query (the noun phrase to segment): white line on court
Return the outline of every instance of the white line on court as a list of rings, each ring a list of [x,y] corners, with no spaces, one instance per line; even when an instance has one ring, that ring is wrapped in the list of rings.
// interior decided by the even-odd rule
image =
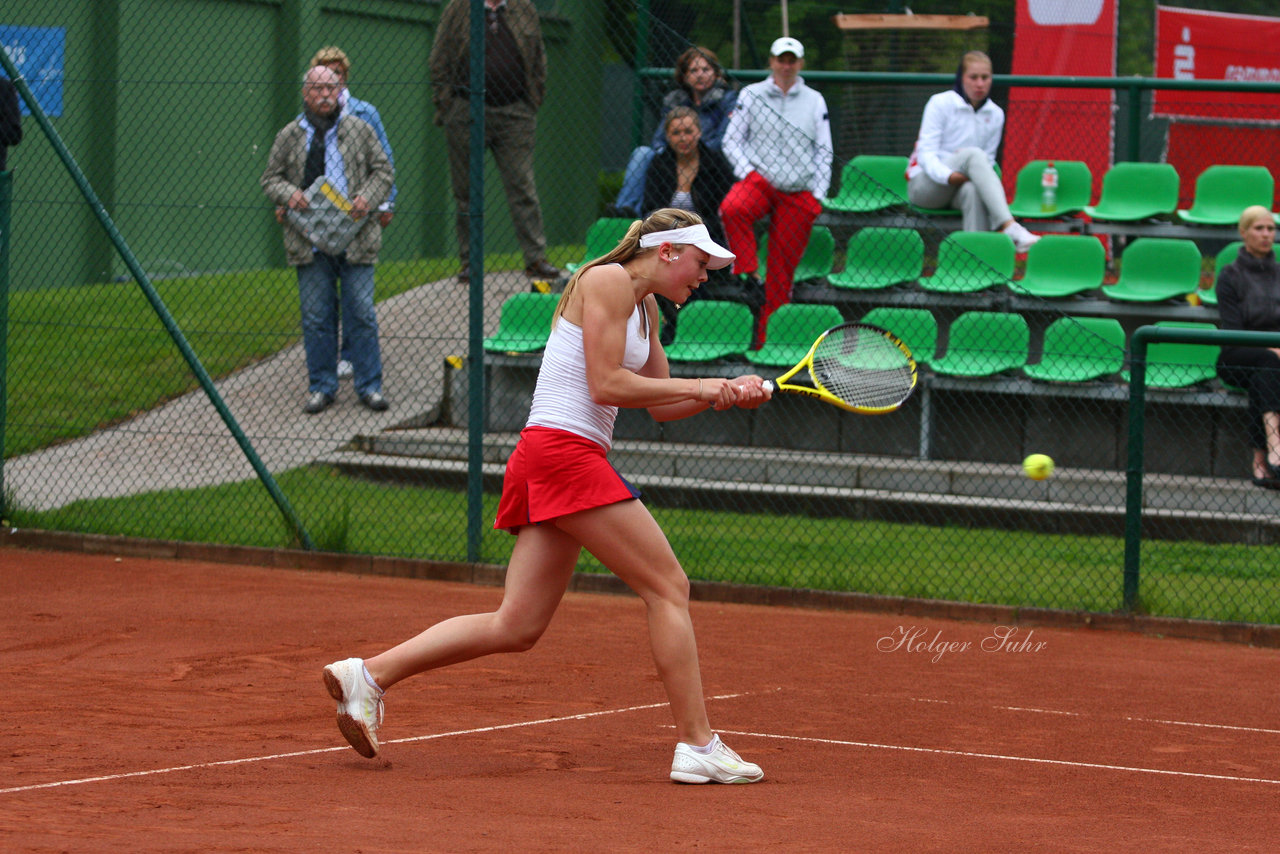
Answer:
[[[345,746],[324,748],[209,762],[59,781],[0,789],[0,795],[85,784],[159,775],[224,766],[247,764],[333,752],[347,751],[352,748]],[[384,741],[383,744],[399,744],[461,736],[599,717],[667,707],[667,703],[663,702],[504,724]],[[754,692],[743,692],[706,697],[708,701],[740,698]]]
[[[1138,717],[1125,717],[1126,720],[1137,722],[1154,723],[1176,726],[1208,728],[1257,733],[1280,735],[1280,729],[1273,729],[1209,723],[1154,719]]]
[[[1044,714],[1080,717],[1082,713],[1058,710],[1023,707],[995,706],[994,708],[998,710]]]
[[[1025,763],[1056,765],[1078,768],[1119,771],[1156,775],[1280,785],[1280,779],[1255,778],[1104,764],[973,752],[934,748],[926,748],[831,739],[740,731],[720,730],[724,734],[767,739],[783,740],[906,752],[921,753]]]
[[[1216,729],[1263,734],[1280,735],[1280,729],[1209,723],[1147,718],[1138,716],[1123,716],[1123,720],[1140,723],[1151,723],[1165,725]],[[992,706],[993,709],[1020,712],[1066,716],[1089,717],[1088,713],[1027,707]],[[953,704],[950,700],[923,698],[908,698],[913,702],[945,704]],[[883,697],[883,695],[869,694],[865,696]]]

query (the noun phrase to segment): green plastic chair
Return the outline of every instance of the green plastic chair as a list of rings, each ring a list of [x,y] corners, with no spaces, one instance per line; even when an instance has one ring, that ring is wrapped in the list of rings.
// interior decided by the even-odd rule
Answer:
[[[1114,318],[1084,317],[1065,317],[1057,319],[1045,329],[1041,359],[1037,363],[1025,365],[1023,372],[1034,380],[1056,382],[1083,382],[1114,377],[1123,369],[1125,353],[1125,332],[1119,321]]]
[[[1079,212],[1089,205],[1092,195],[1092,174],[1087,164],[1081,161],[1057,160],[1033,160],[1024,165],[1018,173],[1015,188],[1015,196],[1009,207],[1012,214],[1020,218],[1055,218]],[[1043,211],[1042,206],[1041,174],[1051,161],[1058,171],[1057,206],[1051,211]]]
[[[710,300],[699,300],[685,306],[680,312],[673,342],[664,349],[669,360],[685,362],[706,362],[743,354],[749,350],[754,332],[754,320],[751,310],[745,305],[737,302]]]
[[[1138,238],[1126,247],[1120,260],[1120,273],[1116,283],[1102,287],[1103,292],[1109,299],[1125,302],[1158,302],[1171,299],[1183,299],[1199,287],[1202,257],[1194,241],[1168,238]]]
[[[938,339],[938,324],[931,311],[923,308],[913,308],[882,306],[871,310],[862,317],[861,321],[887,330],[895,334],[906,344],[917,364],[924,365],[931,363],[934,358]]]
[[[1216,364],[1220,348],[1212,345],[1160,342],[1147,345],[1146,387],[1173,389],[1190,387],[1216,379]],[[1194,329],[1216,329],[1212,323],[1165,321],[1154,324],[1160,327],[1176,327]],[[1126,382],[1130,380],[1131,372],[1127,369],[1121,373]]]
[[[875,290],[915,281],[920,275],[923,263],[924,247],[922,236],[915,230],[906,228],[869,227],[858,230],[850,239],[846,248],[845,268],[828,276],[828,282],[835,287],[857,290]]]
[[[1027,254],[1026,266],[1023,278],[1010,284],[1010,289],[1016,292],[1046,298],[1061,298],[1097,289],[1103,284],[1106,262],[1105,249],[1095,236],[1051,235],[1044,236],[1030,248]]]
[[[832,270],[834,261],[834,238],[829,227],[818,225],[812,228],[807,245],[793,276],[793,282],[800,282],[826,278]],[[767,274],[768,239],[766,234],[760,241],[758,252],[759,267],[756,274],[762,281]]]
[[[839,309],[829,304],[788,303],[779,307],[769,318],[767,326],[767,340],[759,350],[746,352],[747,360],[757,365],[789,367],[799,362],[806,354],[821,333],[843,322],[843,317]]]
[[[919,279],[919,285],[924,290],[945,293],[971,293],[995,286],[1007,286],[1013,276],[1016,252],[1013,241],[1002,232],[973,232],[959,231],[949,235],[939,244],[938,263],[934,275]]]
[[[1197,179],[1193,203],[1189,209],[1178,209],[1178,216],[1183,222],[1206,225],[1236,225],[1243,210],[1251,205],[1261,205],[1269,210],[1273,207],[1274,179],[1267,167],[1262,166],[1217,164],[1206,168]]]
[[[1240,250],[1243,246],[1243,241],[1238,240],[1230,242],[1220,250],[1215,257],[1214,279],[1216,284],[1217,277],[1224,267],[1236,260]]]
[[[1114,165],[1104,174],[1098,204],[1084,207],[1084,213],[1096,220],[1129,222],[1164,216],[1173,216],[1179,201],[1180,180],[1175,167],[1167,163],[1122,162]]]
[[[841,172],[840,188],[836,196],[825,200],[822,205],[829,210],[848,212],[874,212],[905,204],[907,193],[906,169],[908,164],[908,158],[904,156],[858,155],[846,163]]]
[[[1215,258],[1215,265],[1212,282],[1210,288],[1197,291],[1202,302],[1207,305],[1217,305],[1216,284],[1219,275],[1224,267],[1236,260],[1239,250],[1243,245],[1243,241],[1233,241],[1218,252]],[[1275,251],[1273,246],[1273,256]]]
[[[566,271],[571,274],[584,264],[602,256],[613,250],[635,220],[623,218],[599,218],[588,229],[585,240],[586,245],[584,256],[581,262],[572,262],[566,265]]]
[[[482,341],[485,351],[499,353],[521,353],[534,352],[544,348],[550,333],[552,320],[560,298],[560,294],[530,292],[513,294],[501,306],[499,328],[496,333]]]
[[[1025,367],[1028,357],[1030,334],[1028,324],[1020,314],[997,312],[973,311],[960,314],[949,326],[946,352],[930,364],[934,372],[943,375],[974,378],[991,376]]]

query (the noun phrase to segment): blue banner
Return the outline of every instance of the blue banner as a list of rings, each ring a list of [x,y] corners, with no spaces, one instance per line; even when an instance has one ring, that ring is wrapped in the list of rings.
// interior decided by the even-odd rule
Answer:
[[[51,117],[61,116],[63,109],[63,85],[65,65],[66,28],[42,27],[25,27],[0,25],[0,45],[6,52],[29,87],[44,111]],[[24,116],[30,113],[24,101],[20,106]]]

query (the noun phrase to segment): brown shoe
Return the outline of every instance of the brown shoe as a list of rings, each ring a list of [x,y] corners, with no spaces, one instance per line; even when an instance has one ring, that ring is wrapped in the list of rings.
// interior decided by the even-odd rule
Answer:
[[[458,272],[456,277],[459,284],[468,285],[471,279],[469,267],[463,266]]]
[[[560,278],[563,274],[561,270],[552,265],[544,259],[531,264],[526,267],[525,273],[529,278],[554,280]]]

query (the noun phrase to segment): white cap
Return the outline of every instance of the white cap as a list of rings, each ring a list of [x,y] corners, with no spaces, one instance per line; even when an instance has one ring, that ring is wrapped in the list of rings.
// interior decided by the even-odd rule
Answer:
[[[770,56],[778,56],[787,52],[793,53],[798,58],[803,58],[804,54],[804,48],[800,41],[794,38],[788,37],[780,37],[773,42],[770,51]]]
[[[708,269],[719,269],[727,266],[734,261],[735,255],[712,240],[706,226],[701,223],[692,226],[649,233],[640,237],[639,244],[641,248],[651,248],[666,243],[685,245],[691,245],[707,253],[711,257],[707,265]]]

